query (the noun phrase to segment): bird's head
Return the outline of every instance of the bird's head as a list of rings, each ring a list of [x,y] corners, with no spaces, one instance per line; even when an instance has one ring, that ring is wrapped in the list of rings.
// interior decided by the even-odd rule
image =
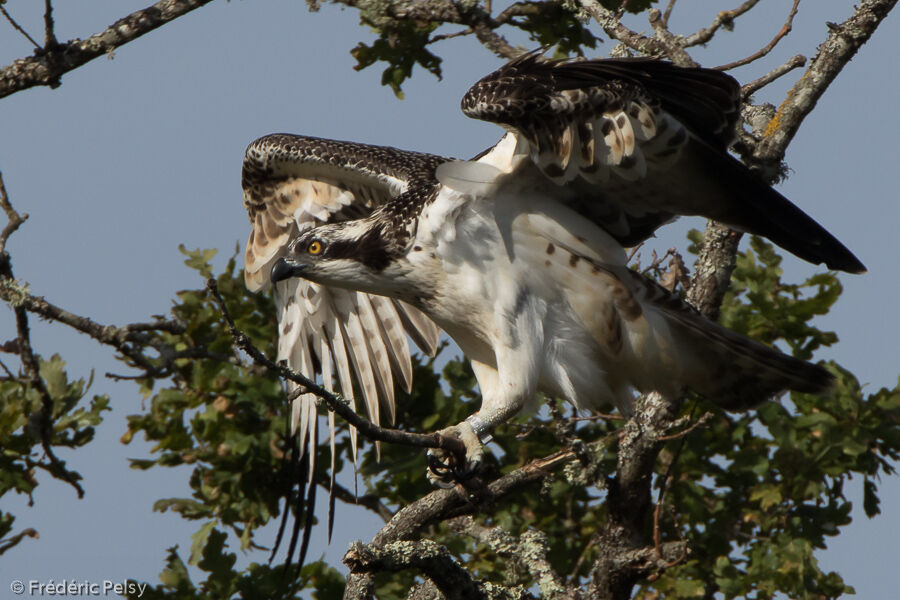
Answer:
[[[385,236],[383,226],[367,219],[323,225],[303,232],[289,244],[286,254],[274,263],[271,273],[271,279],[273,283],[293,277],[299,277],[327,285],[385,295],[396,294],[401,283],[397,266],[402,260]]]

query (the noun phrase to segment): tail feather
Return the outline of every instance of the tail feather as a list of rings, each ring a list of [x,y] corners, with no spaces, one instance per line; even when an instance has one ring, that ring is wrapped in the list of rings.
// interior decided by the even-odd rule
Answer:
[[[739,230],[766,237],[776,244],[801,258],[814,264],[824,263],[828,268],[853,273],[865,272],[865,267],[855,255],[816,221],[731,156],[714,150],[701,142],[695,141],[687,151],[678,168],[687,170],[689,176],[713,186],[718,198],[708,204],[699,214],[719,220]]]
[[[817,394],[826,392],[834,385],[835,377],[821,366],[798,359],[728,329],[705,318],[678,296],[639,274],[632,272],[631,281],[640,283],[643,304],[651,306],[663,315],[686,356],[679,357],[682,363],[690,366],[684,370],[685,387],[710,399],[727,410],[737,411],[749,409],[772,397],[789,390],[805,393]]]

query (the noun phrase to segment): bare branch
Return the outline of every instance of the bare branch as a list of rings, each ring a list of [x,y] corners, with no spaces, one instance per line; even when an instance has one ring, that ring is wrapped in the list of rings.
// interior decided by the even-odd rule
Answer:
[[[53,8],[52,7],[52,0],[45,0],[45,10],[44,14],[45,32],[45,40],[44,47],[47,51],[58,46],[58,42],[54,30],[55,29],[54,22],[52,15]]]
[[[753,158],[761,163],[781,161],[787,147],[805,118],[831,83],[864,43],[868,40],[883,20],[896,4],[898,0],[861,0],[851,16],[839,25],[829,24],[830,33],[811,62],[807,70],[790,91],[770,122]]]
[[[7,11],[4,7],[2,3],[0,3],[0,11],[11,25],[14,29],[21,33],[25,38],[35,46],[35,48],[40,49],[41,47],[12,17]]]
[[[0,261],[9,259],[3,256],[6,252],[5,247],[9,238],[28,218],[28,214],[20,215],[12,206],[9,200],[3,179],[2,172],[0,172],[0,205],[6,214],[8,221],[0,234]]]
[[[794,0],[792,7],[786,20],[782,27],[772,40],[765,46],[754,54],[739,60],[713,68],[726,71],[736,67],[748,64],[768,54],[778,43],[782,39],[792,31],[792,23],[797,11],[800,0]]]
[[[781,66],[777,67],[767,74],[753,81],[742,86],[742,96],[746,99],[756,91],[769,84],[789,72],[806,64],[807,60],[805,56],[797,54]]]
[[[479,21],[472,24],[472,28],[478,40],[489,50],[501,58],[508,59],[515,58],[523,53],[523,50],[514,47],[501,35],[497,33],[494,29],[484,22]]]
[[[16,351],[21,361],[25,376],[25,380],[37,393],[42,405],[39,417],[39,432],[41,445],[50,465],[37,464],[45,468],[52,476],[68,483],[75,489],[79,498],[84,497],[84,490],[78,482],[79,476],[66,468],[65,463],[56,456],[52,446],[54,430],[54,401],[40,373],[40,363],[32,348],[27,310],[20,302],[11,302],[16,324]],[[10,221],[0,236],[0,283],[13,282],[14,277],[10,255],[5,250],[5,244],[9,237],[24,220],[11,205],[0,173],[0,202]]]
[[[675,4],[677,0],[669,0],[669,1],[664,11],[662,18],[663,23],[666,28],[668,27],[668,23]]]
[[[711,40],[718,30],[723,27],[729,29],[733,27],[734,20],[754,7],[760,0],[747,0],[735,9],[719,12],[710,26],[700,30],[693,34],[686,37],[684,43],[685,47],[690,47],[704,44]]]
[[[648,14],[648,19],[656,37],[665,49],[665,56],[674,63],[683,66],[698,66],[697,64],[684,49],[684,44],[682,39],[669,31],[665,23],[659,10],[655,9],[651,9]]]
[[[771,177],[775,176],[786,149],[806,115],[813,109],[817,100],[863,43],[868,40],[879,24],[896,4],[897,0],[864,0],[843,24],[831,26],[831,32],[804,75],[795,85],[768,124],[759,143],[744,158],[749,159],[753,166],[761,168]],[[705,240],[695,265],[688,301],[709,318],[716,319],[735,264],[735,258],[741,234],[711,221],[707,226]]]
[[[596,0],[579,0],[580,6],[599,24],[606,34],[630,48],[649,56],[662,56],[666,54],[666,48],[656,39],[642,35],[628,28],[621,23],[617,14],[605,8]]]
[[[76,39],[64,44],[47,47],[33,56],[17,60],[0,70],[0,98],[31,87],[43,85],[54,88],[60,85],[60,77],[64,74],[131,41],[185,14],[210,2],[212,0],[160,0],[150,7],[135,12],[116,22],[105,30],[84,40]],[[49,30],[52,36],[52,17],[50,17]],[[41,47],[32,40],[36,47]]]

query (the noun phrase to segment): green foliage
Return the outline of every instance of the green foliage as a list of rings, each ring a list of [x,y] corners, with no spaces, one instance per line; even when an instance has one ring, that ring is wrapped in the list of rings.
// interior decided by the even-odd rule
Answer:
[[[286,573],[284,566],[273,567],[252,563],[246,569],[239,571],[234,568],[237,558],[235,554],[225,551],[227,534],[216,529],[211,529],[202,550],[202,558],[195,564],[207,578],[197,585],[191,580],[189,569],[178,553],[178,546],[169,548],[164,568],[160,575],[160,584],[154,586],[148,585],[140,597],[136,591],[128,597],[152,600],[220,600],[230,598],[240,598],[244,600],[286,600],[298,598],[311,598],[317,600],[339,600],[343,592],[344,580],[338,571],[320,561],[307,565],[297,575],[292,566]],[[304,589],[315,589],[312,595],[299,593]],[[294,586],[289,585],[292,580],[296,582]]]
[[[814,553],[850,522],[851,506],[843,491],[855,481],[862,486],[866,515],[878,513],[877,481],[882,474],[892,474],[900,449],[900,387],[865,394],[852,374],[832,364],[839,385],[827,396],[792,395],[790,409],[773,401],[748,414],[726,415],[704,401],[687,402],[686,414],[714,411],[714,418],[682,440],[671,440],[663,450],[656,486],[671,474],[660,525],[663,540],[687,540],[691,554],[637,591],[638,597],[694,598],[715,593],[725,598],[752,596],[766,599],[778,593],[800,598],[834,598],[852,590],[837,573],[822,572]],[[140,431],[155,444],[152,458],[133,461],[136,468],[189,465],[191,497],[159,500],[155,506],[201,522],[185,562],[175,548],[170,549],[159,584],[147,592],[151,598],[291,598],[305,590],[316,598],[339,598],[343,588],[343,576],[320,561],[305,566],[294,590],[285,583],[284,565],[237,568],[235,555],[227,551],[227,528],[237,536],[244,550],[258,549],[253,532],[279,515],[278,498],[290,485],[281,466],[284,403],[280,382],[256,369],[209,358],[183,361],[172,385],[155,391],[146,414],[130,417],[126,441]],[[592,538],[606,523],[604,480],[614,472],[617,421],[581,421],[576,432],[583,441],[608,440],[596,448],[589,471],[573,466],[541,486],[523,490],[481,510],[477,518],[484,526],[500,526],[513,535],[539,529],[548,537],[553,568],[578,580],[585,577],[597,551]],[[832,273],[819,274],[798,285],[781,281],[780,259],[765,242],[752,240],[751,251],[741,255],[721,312],[724,323],[769,343],[780,342],[802,357],[837,341],[833,333],[819,331],[809,320],[828,311],[840,293],[840,283]],[[412,394],[398,394],[397,427],[413,431],[432,431],[463,420],[479,402],[476,381],[467,363],[454,359],[446,363],[439,377],[433,360],[416,360]],[[380,460],[373,444],[361,439],[359,469],[364,490],[395,510],[432,491],[425,477],[424,453],[404,446],[380,445]],[[545,412],[499,428],[485,474],[502,474],[559,449],[561,434],[554,418]],[[489,547],[435,523],[422,534],[448,548],[473,575],[495,584],[531,587],[536,583]],[[180,291],[173,312],[188,328],[183,337],[160,334],[170,345],[203,346],[226,355],[232,343],[215,306],[203,291]],[[272,307],[264,295],[246,293],[233,258],[217,281],[239,326],[271,355],[275,336]],[[377,575],[378,598],[404,598],[416,577],[415,572]],[[338,469],[349,468],[350,445],[344,424],[338,424]],[[193,251],[185,262],[202,273],[209,271],[210,252]],[[201,583],[192,583],[187,564],[196,566],[206,577]],[[338,505],[338,516],[351,508]],[[328,453],[324,439],[319,452]]]
[[[157,333],[159,340],[177,349],[204,347],[213,356],[180,360],[170,384],[153,392],[159,381],[141,381],[143,391],[150,397],[149,408],[144,414],[128,416],[128,430],[121,440],[127,444],[139,433],[153,443],[152,458],[132,459],[132,467],[143,470],[158,467],[190,467],[190,497],[159,499],[153,510],[175,512],[185,519],[199,521],[186,562],[174,547],[169,549],[159,585],[149,587],[142,598],[297,598],[305,587],[317,590],[312,597],[326,600],[341,597],[344,579],[337,571],[320,561],[306,565],[296,578],[293,565],[266,566],[254,563],[238,570],[236,555],[227,551],[228,529],[238,538],[242,551],[261,550],[254,537],[255,531],[279,516],[282,498],[294,483],[284,461],[285,399],[280,380],[258,368],[222,359],[232,356],[232,339],[220,312],[205,289],[180,291],[171,313],[186,329],[185,334]],[[274,305],[268,295],[248,293],[233,256],[216,280],[237,326],[271,357],[275,355],[276,326]],[[213,272],[210,262],[215,250],[185,250],[186,264],[205,278]],[[192,583],[188,565],[198,568],[206,577],[201,583]],[[264,538],[262,544],[270,544],[275,540]]]
[[[863,487],[865,512],[869,517],[877,513],[876,479],[896,472],[893,464],[900,455],[900,386],[865,395],[854,375],[832,364],[838,383],[832,393],[820,396],[792,394],[792,409],[772,401],[744,415],[718,414],[705,429],[686,437],[683,444],[668,447],[663,462],[677,459],[673,482],[668,491],[668,504],[674,517],[664,528],[669,539],[687,539],[692,551],[689,559],[665,572],[658,580],[643,589],[642,596],[695,597],[717,592],[728,598],[748,596],[771,598],[778,592],[793,598],[833,598],[853,591],[837,573],[820,571],[813,551],[826,546],[828,538],[850,523],[851,504],[844,495],[844,487],[856,474]],[[825,314],[840,294],[840,285],[834,273],[819,274],[798,285],[781,281],[780,259],[769,244],[755,238],[751,242],[752,251],[739,255],[731,289],[722,305],[722,322],[768,343],[783,341],[798,356],[809,359],[813,350],[836,342],[834,333],[818,331],[809,321],[813,316]],[[715,410],[705,403],[694,409]]]
[[[379,28],[380,37],[370,45],[360,42],[350,53],[357,61],[356,70],[361,70],[379,61],[388,62],[388,67],[383,71],[381,84],[390,87],[398,98],[403,98],[402,83],[411,76],[415,65],[419,64],[438,78],[441,78],[441,59],[427,49],[430,36],[437,25],[414,23],[402,21]],[[366,22],[365,13],[362,22]]]
[[[82,477],[76,472],[63,468],[65,463],[53,463],[46,454],[43,445],[53,449],[77,449],[85,446],[93,439],[96,427],[103,419],[103,412],[109,410],[109,397],[95,394],[87,404],[83,403],[92,381],[77,380],[69,381],[62,358],[55,354],[48,360],[37,357],[40,375],[49,398],[49,413],[39,390],[22,375],[16,380],[7,379],[0,381],[0,497],[10,492],[26,494],[30,497],[39,483],[36,471],[43,470],[60,479],[78,482]],[[8,513],[0,513],[0,554],[14,547],[26,537],[37,537],[37,532],[30,529],[11,535],[15,517]]]
[[[251,547],[253,530],[277,515],[280,496],[290,485],[282,467],[284,419],[281,409],[284,399],[280,383],[275,377],[232,361],[208,359],[201,360],[180,359],[174,377],[174,385],[158,390],[150,399],[150,408],[145,414],[130,416],[124,442],[129,442],[135,434],[141,433],[153,444],[154,458],[131,460],[134,468],[190,466],[192,498],[163,499],[156,502],[154,510],[175,512],[188,519],[205,521],[195,540],[190,562],[195,565],[215,523],[229,527],[240,537],[243,549]],[[171,313],[187,327],[184,334],[158,333],[159,339],[177,349],[201,347],[225,357],[232,355],[232,340],[218,309],[205,290],[181,291]],[[220,289],[229,299],[234,320],[264,350],[274,355],[275,326],[273,318],[274,308],[266,295],[247,293],[233,257],[217,280]],[[189,257],[185,264],[205,275],[212,271],[208,263],[212,251],[184,251]],[[144,381],[145,393],[151,393],[153,381]]]
[[[583,47],[596,48],[597,40],[586,26],[584,20],[578,12],[580,7],[566,3],[536,3],[534,12],[520,19],[517,24],[523,30],[529,33],[530,39],[538,43],[541,47],[556,45],[558,58],[574,55],[583,55]]]
[[[442,25],[453,23],[455,31],[445,35],[456,35],[468,27],[468,34],[477,29],[485,36],[515,34],[517,30],[525,33],[539,46],[557,46],[556,57],[583,55],[585,48],[596,49],[597,39],[586,25],[589,19],[580,4],[567,0],[560,2],[523,2],[518,4],[521,14],[508,20],[502,25],[490,18],[490,12],[484,0],[470,0],[454,3],[454,10],[449,12],[446,7],[435,5],[431,14],[423,7],[411,16],[391,0],[361,0],[353,5],[359,10],[361,23],[373,29],[380,36],[371,45],[360,42],[350,53],[357,61],[356,70],[361,70],[379,62],[388,63],[382,75],[382,85],[389,86],[398,98],[402,98],[402,84],[412,76],[413,66],[419,64],[437,77],[441,77],[441,59],[428,48],[443,37],[431,35]],[[630,0],[626,6],[627,12],[640,13],[654,4],[657,0]],[[600,4],[608,10],[619,10],[622,0],[601,0]],[[501,11],[494,10],[494,18]]]
[[[728,291],[723,302],[720,320],[727,327],[769,344],[784,339],[795,356],[807,360],[822,346],[829,346],[837,342],[836,333],[819,331],[809,321],[815,317],[826,314],[842,292],[842,287],[836,275],[828,272],[814,275],[801,284],[782,282],[781,257],[774,252],[774,247],[756,236],[751,236],[750,245],[753,252],[741,253]]]
[[[663,541],[684,539],[692,552],[637,592],[638,597],[692,598],[705,596],[834,598],[853,590],[838,574],[821,571],[814,553],[850,522],[851,506],[844,493],[849,485],[860,485],[866,515],[880,512],[877,483],[882,475],[892,475],[900,450],[900,387],[868,393],[849,372],[830,364],[839,382],[831,394],[815,397],[796,394],[784,405],[772,401],[747,414],[724,414],[705,401],[687,401],[684,411],[693,417],[709,409],[716,416],[684,438],[668,441],[659,460],[656,486],[669,479],[659,527]],[[256,552],[275,541],[258,535],[258,529],[279,517],[280,499],[292,484],[284,465],[285,402],[280,381],[261,370],[232,359],[232,341],[219,312],[205,290],[180,291],[171,312],[185,327],[185,334],[155,333],[159,340],[179,349],[204,348],[208,353],[179,361],[171,380],[139,382],[150,403],[146,412],[129,417],[124,443],[141,433],[154,445],[150,457],[132,460],[134,468],[177,467],[192,469],[185,497],[159,499],[154,507],[199,522],[186,557],[170,547],[158,583],[146,590],[143,598],[339,598],[343,591],[344,577],[321,560],[305,566],[298,577],[283,565],[240,564],[228,546],[232,535],[244,552]],[[573,465],[541,485],[525,489],[481,508],[476,518],[483,526],[500,526],[513,536],[539,529],[550,542],[548,556],[555,571],[583,582],[596,555],[595,534],[606,525],[605,479],[614,472],[618,420],[579,421],[576,434],[585,441],[605,440],[594,447],[589,470]],[[723,322],[768,343],[781,343],[803,358],[837,340],[833,333],[820,331],[809,320],[828,311],[841,292],[834,274],[818,274],[799,284],[783,282],[779,259],[769,244],[753,239],[750,251],[738,257],[733,286],[722,307]],[[476,381],[467,363],[449,359],[438,376],[435,360],[415,360],[413,393],[398,395],[397,427],[413,431],[432,431],[463,420],[479,403]],[[34,390],[13,382],[0,382],[5,402],[0,408],[4,489],[29,493],[35,484],[33,451],[41,403]],[[379,461],[374,445],[361,438],[359,469],[364,490],[395,511],[429,493],[423,451],[403,446],[381,445]],[[547,411],[500,427],[485,468],[486,476],[504,473],[558,450],[567,435]],[[79,405],[89,384],[68,381],[58,356],[42,364],[42,373],[55,404],[55,444],[77,447],[88,442],[108,400],[97,396],[88,409]],[[530,588],[537,582],[491,548],[436,523],[422,533],[445,547],[475,576],[492,583]],[[247,293],[233,257],[216,280],[236,322],[270,356],[275,354],[274,308],[266,295]],[[405,598],[416,572],[377,575],[378,598]],[[210,250],[185,251],[187,265],[202,274],[212,273]],[[345,424],[338,422],[338,470],[349,469],[350,444]],[[1,552],[31,532],[11,535],[12,517],[0,514]],[[360,509],[337,505],[339,517]],[[321,441],[320,456],[327,456],[327,441]],[[326,478],[325,461],[320,461],[320,479]],[[304,518],[301,509],[292,509],[294,518]]]

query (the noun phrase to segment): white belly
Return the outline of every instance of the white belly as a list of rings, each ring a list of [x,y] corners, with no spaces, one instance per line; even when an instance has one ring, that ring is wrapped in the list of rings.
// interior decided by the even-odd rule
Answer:
[[[439,280],[430,282],[432,293],[421,307],[452,337],[475,366],[484,394],[486,370],[497,368],[497,352],[515,351],[523,341],[522,336],[536,333],[529,326],[522,328],[523,312],[528,312],[528,323],[535,323],[540,340],[534,361],[522,366],[537,373],[521,373],[521,377],[533,377],[538,391],[568,400],[581,409],[594,409],[610,401],[623,410],[629,410],[632,393],[616,364],[622,353],[610,349],[612,284],[606,272],[597,273],[587,260],[574,260],[573,253],[614,264],[624,263],[623,250],[603,232],[555,203],[519,197],[513,202],[463,203],[454,219],[444,219],[454,226],[428,231],[417,240],[422,250],[410,255],[410,259],[431,263],[420,272],[440,272]],[[549,241],[548,233],[558,240],[562,235],[570,249]]]

